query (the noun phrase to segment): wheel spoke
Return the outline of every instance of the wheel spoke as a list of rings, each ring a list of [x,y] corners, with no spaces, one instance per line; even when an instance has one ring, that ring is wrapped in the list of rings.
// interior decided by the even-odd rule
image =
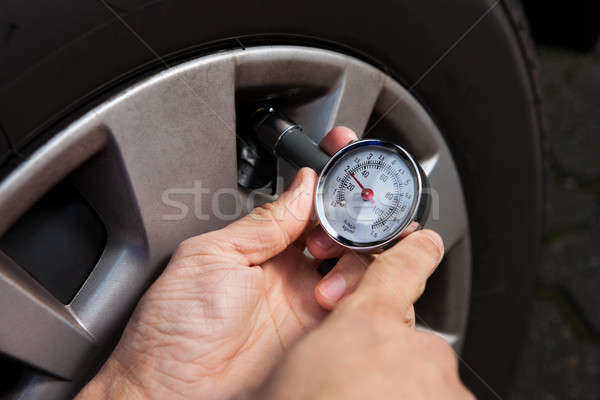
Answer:
[[[342,77],[337,106],[332,119],[332,127],[342,125],[353,129],[361,138],[370,118],[383,86],[384,76],[380,72],[369,69],[361,68],[354,64],[347,66]]]
[[[437,231],[443,237],[446,249],[450,249],[461,239],[465,236],[468,228],[466,212],[463,195],[461,191],[460,182],[452,159],[447,149],[441,148],[433,157],[420,161],[429,179],[431,187],[432,205],[431,214],[428,222],[426,226]]]
[[[133,93],[121,99],[122,107],[106,115],[103,119],[113,135],[122,156],[148,238],[150,248],[162,259],[169,254],[176,245],[185,238],[210,230],[220,228],[232,219],[212,218],[216,208],[228,217],[232,216],[234,205],[230,195],[219,191],[237,192],[235,103],[234,92],[234,63],[229,59],[213,69],[208,66],[197,66],[195,70],[191,68],[174,68],[164,75],[172,75],[177,77],[159,76],[156,81],[139,87],[140,93]],[[178,210],[168,203],[176,200],[185,203],[187,212],[177,216]],[[131,115],[129,109],[137,109],[137,115]],[[140,118],[139,115],[156,117]],[[147,101],[154,97],[157,101]],[[153,263],[159,260],[149,260]]]
[[[53,297],[8,257],[0,251],[0,352],[59,377],[67,379],[74,377],[94,346],[94,340],[75,319],[69,312],[66,306]]]
[[[104,219],[110,234],[103,256],[73,302],[72,308],[86,328],[102,341],[110,336],[158,272],[165,264],[178,243],[192,236],[223,227],[243,213],[235,197],[237,190],[234,84],[234,63],[226,59],[217,69],[203,65],[173,68],[114,100],[113,107],[98,115],[114,139],[114,146],[103,159],[97,158],[95,167],[77,176],[77,187]],[[96,171],[115,171],[102,174]]]

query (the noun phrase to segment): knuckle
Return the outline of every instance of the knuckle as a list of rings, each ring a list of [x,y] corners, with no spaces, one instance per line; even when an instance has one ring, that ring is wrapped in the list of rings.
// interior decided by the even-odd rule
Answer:
[[[277,232],[275,235],[277,241],[284,244],[284,248],[288,246],[292,241],[290,236],[286,229],[283,228],[282,223],[284,213],[275,203],[266,203],[253,209],[250,215],[251,218],[259,222],[265,222],[274,225],[274,231],[267,229],[268,234],[262,237],[260,235],[264,232],[259,229],[256,233],[257,237],[261,239],[259,242],[270,243],[270,239],[276,239],[270,237],[272,232]]]
[[[266,203],[262,205],[254,208],[250,214],[253,219],[260,221],[270,221],[275,219],[275,206],[271,203]]]
[[[368,296],[354,292],[352,295],[348,296],[345,306],[355,315],[359,318],[365,318],[371,321],[383,319],[397,319],[397,309],[391,305],[386,301],[381,299],[377,296]],[[396,318],[390,318],[393,314]]]
[[[179,243],[172,256],[169,265],[174,264],[179,265],[186,260],[190,260],[197,263],[200,263],[204,261],[205,257],[222,254],[222,249],[217,242],[209,237],[208,234],[204,234],[186,239]]]
[[[195,238],[187,238],[179,243],[174,254],[185,253],[187,249],[194,246]]]
[[[377,306],[373,300],[369,296],[361,295],[359,293],[355,293],[349,296],[345,299],[347,300],[344,304],[345,308],[349,309],[355,312],[359,312],[368,314],[374,310]]]
[[[186,239],[180,242],[176,249],[175,254],[184,256],[190,253],[194,252],[194,250],[200,246],[206,241],[202,234],[198,236],[194,236]]]
[[[446,341],[434,333],[426,332],[419,332],[421,345],[424,346],[433,361],[444,371],[457,371],[458,363],[453,349]]]
[[[373,319],[368,307],[365,307],[361,299],[357,299],[355,295],[351,295],[346,298],[342,302],[338,307],[333,310],[332,315],[336,320],[343,321],[344,326],[360,327],[364,330],[370,328]]]

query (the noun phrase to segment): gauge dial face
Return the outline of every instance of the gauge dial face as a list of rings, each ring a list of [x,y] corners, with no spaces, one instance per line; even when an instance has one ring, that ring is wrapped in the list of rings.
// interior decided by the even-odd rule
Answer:
[[[317,209],[322,225],[331,236],[347,245],[361,247],[371,246],[384,242],[397,236],[409,222],[415,208],[415,199],[418,195],[419,186],[414,165],[400,149],[393,145],[372,144],[380,141],[362,141],[351,144],[347,149],[334,157],[321,175],[317,191]]]

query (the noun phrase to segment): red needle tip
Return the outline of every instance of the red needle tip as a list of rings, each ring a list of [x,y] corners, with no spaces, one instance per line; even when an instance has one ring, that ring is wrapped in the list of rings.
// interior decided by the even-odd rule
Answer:
[[[364,191],[365,189],[363,186],[358,180],[352,172],[349,172],[350,176],[354,179],[361,189]]]
[[[362,190],[361,194],[363,201],[369,201],[374,204],[374,199],[373,201],[374,192],[370,189],[368,188],[364,188],[364,187],[358,180],[352,172],[349,172],[350,175],[356,182]]]

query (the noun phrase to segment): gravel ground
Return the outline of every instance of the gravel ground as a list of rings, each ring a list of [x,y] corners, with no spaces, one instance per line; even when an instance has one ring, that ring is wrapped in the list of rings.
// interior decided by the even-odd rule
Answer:
[[[539,272],[536,299],[532,309],[530,328],[524,342],[520,361],[515,374],[514,388],[508,399],[577,400],[600,399],[600,50],[593,54],[582,55],[562,50],[543,48],[538,51],[542,73],[541,82],[545,102],[546,134],[546,220],[542,266]]]

